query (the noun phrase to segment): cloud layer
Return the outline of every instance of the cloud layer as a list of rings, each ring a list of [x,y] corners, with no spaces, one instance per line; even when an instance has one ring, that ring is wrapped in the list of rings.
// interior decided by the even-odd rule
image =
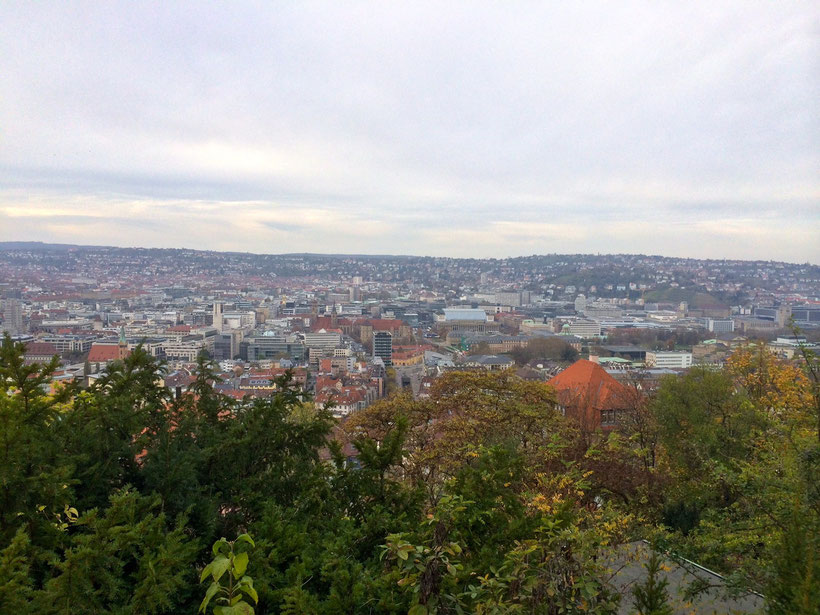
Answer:
[[[0,7],[0,240],[38,239],[48,241],[280,252],[296,251],[501,256],[550,252],[633,252],[820,262],[820,10],[812,3],[623,3],[613,4],[474,3],[227,3],[7,3]]]

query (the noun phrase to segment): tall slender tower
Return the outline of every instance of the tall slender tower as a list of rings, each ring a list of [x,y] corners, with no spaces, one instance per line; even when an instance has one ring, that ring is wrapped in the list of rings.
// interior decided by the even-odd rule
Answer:
[[[336,303],[334,301],[331,316],[331,326],[332,328],[336,328],[338,319]]]
[[[219,333],[223,333],[223,312],[222,310],[223,306],[221,302],[215,301],[213,305],[213,325]]]
[[[118,360],[123,360],[127,357],[129,353],[127,341],[125,335],[125,329],[123,325],[120,330],[120,333],[118,345]]]

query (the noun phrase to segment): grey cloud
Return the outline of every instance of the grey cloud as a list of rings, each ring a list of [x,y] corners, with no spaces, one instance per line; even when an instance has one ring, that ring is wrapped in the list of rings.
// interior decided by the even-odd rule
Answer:
[[[19,190],[50,205],[61,198],[113,203],[153,201],[152,215],[187,216],[188,241],[238,248],[248,240],[201,202],[222,203],[258,234],[260,245],[283,230],[279,208],[291,210],[287,224],[303,224],[293,250],[376,251],[447,254],[470,249],[474,255],[501,256],[522,249],[519,233],[503,223],[574,221],[595,231],[569,235],[566,251],[649,251],[658,234],[646,223],[671,225],[687,236],[666,237],[661,248],[695,255],[708,248],[702,225],[715,219],[736,221],[747,231],[757,219],[773,229],[807,228],[819,231],[820,58],[820,9],[809,3],[583,3],[381,3],[219,4],[183,3],[5,2],[0,7],[0,124],[3,134],[0,149],[0,208],[19,205]],[[820,261],[820,250],[811,239],[785,242],[777,231],[768,237],[734,235],[731,255],[783,258],[789,253]],[[442,231],[455,227],[490,233],[491,243],[468,241],[464,248]],[[302,223],[299,211],[325,212],[338,222],[339,237],[322,226],[320,213]],[[633,220],[633,237],[615,238],[603,225]],[[173,246],[177,238],[158,229],[144,241]],[[106,242],[97,225],[87,227],[88,242]],[[144,215],[137,206],[122,208],[122,219]],[[0,229],[0,236],[22,232],[19,226]],[[378,233],[400,229],[388,242]]]

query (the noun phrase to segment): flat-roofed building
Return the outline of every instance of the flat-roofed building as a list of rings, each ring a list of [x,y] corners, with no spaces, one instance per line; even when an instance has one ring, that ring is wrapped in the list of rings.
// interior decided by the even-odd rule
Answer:
[[[502,355],[475,355],[465,357],[462,363],[458,364],[456,368],[464,367],[474,369],[483,369],[489,371],[497,371],[512,368],[514,364],[514,360],[510,357]]]
[[[484,333],[490,331],[498,331],[499,324],[489,319],[487,313],[481,309],[457,308],[445,308],[443,319],[439,320],[448,333]]]
[[[647,367],[675,369],[685,369],[691,367],[693,363],[693,356],[692,352],[680,351],[656,351],[656,352],[646,352],[646,363]]]
[[[96,338],[87,336],[71,335],[53,335],[43,337],[41,341],[53,344],[58,353],[73,353],[71,352],[84,353],[89,352]]]
[[[706,318],[706,326],[708,331],[716,333],[729,333],[734,331],[734,320],[730,319],[718,319]]]
[[[597,322],[589,320],[578,319],[564,325],[562,329],[562,334],[573,335],[583,338],[588,338],[599,337],[601,334],[601,324]]]
[[[381,358],[385,366],[388,367],[392,366],[392,353],[393,337],[391,333],[387,331],[377,331],[373,333],[373,356]]]
[[[17,298],[10,298],[5,300],[3,310],[4,314],[3,325],[3,329],[13,335],[24,333],[23,312],[22,304]]]
[[[517,291],[506,291],[502,292],[496,293],[495,300],[498,304],[514,307],[520,307],[522,304],[522,299],[521,292]]]
[[[240,357],[249,361],[255,361],[285,357],[300,361],[304,360],[306,356],[306,347],[303,342],[294,336],[278,335],[262,335],[251,338],[240,344]]]
[[[319,331],[313,332],[307,332],[303,335],[305,339],[304,343],[308,348],[325,349],[331,349],[335,348],[341,344],[342,335],[340,331],[328,331],[324,329],[320,329]]]

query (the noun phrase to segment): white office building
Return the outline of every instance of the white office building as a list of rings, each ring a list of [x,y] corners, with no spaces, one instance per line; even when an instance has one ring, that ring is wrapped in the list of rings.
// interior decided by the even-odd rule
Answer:
[[[309,348],[322,349],[333,349],[340,345],[342,336],[338,331],[326,331],[325,329],[321,329],[316,332],[308,332],[304,334],[305,342],[305,346]]]
[[[681,351],[658,351],[656,352],[647,352],[645,361],[647,367],[661,369],[685,369],[691,367],[693,363],[693,356],[691,352]]]

